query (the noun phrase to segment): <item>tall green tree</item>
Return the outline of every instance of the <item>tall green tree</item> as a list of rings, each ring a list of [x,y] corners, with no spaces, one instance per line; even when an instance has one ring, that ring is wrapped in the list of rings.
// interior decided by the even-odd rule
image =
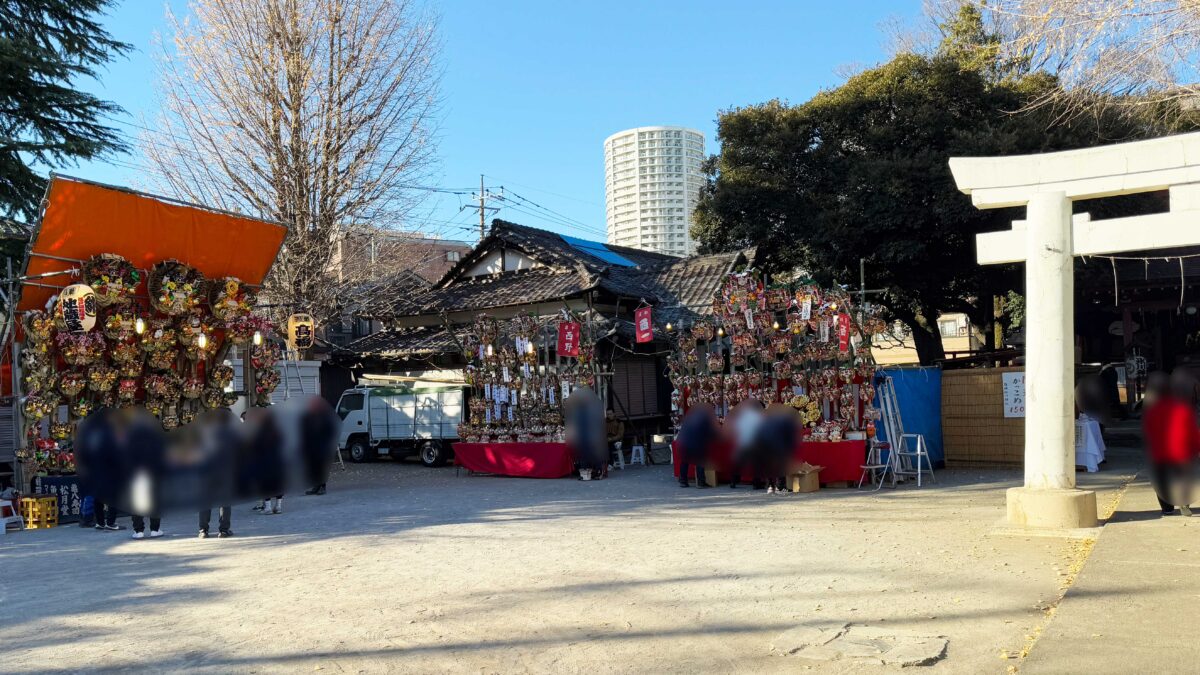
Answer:
[[[130,49],[130,45],[114,40],[100,25],[97,18],[113,4],[113,0],[0,0],[0,214],[35,219],[46,184],[38,172],[127,149],[114,129],[103,123],[104,116],[120,112],[121,108],[75,88],[79,78],[95,77],[99,68]]]
[[[865,260],[869,287],[885,290],[881,299],[893,317],[910,328],[922,364],[945,356],[936,317],[943,312],[964,312],[980,327],[993,321],[991,296],[1020,286],[1017,266],[981,266],[976,263],[975,234],[1010,227],[1014,210],[979,211],[957,190],[948,166],[949,157],[1035,153],[1126,140],[1144,135],[1151,130],[1117,118],[1058,121],[1041,111],[1013,113],[1056,82],[1045,74],[1021,74],[1019,64],[998,63],[994,40],[967,8],[944,27],[946,38],[933,56],[903,54],[797,106],[777,100],[724,112],[717,123],[722,154],[710,159],[692,234],[708,251],[758,245],[771,253],[769,264],[776,272],[801,268],[822,282],[857,282],[860,257]]]

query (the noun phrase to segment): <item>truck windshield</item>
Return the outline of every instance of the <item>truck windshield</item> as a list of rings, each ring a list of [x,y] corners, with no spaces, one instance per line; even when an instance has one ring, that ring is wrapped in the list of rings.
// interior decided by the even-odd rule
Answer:
[[[344,420],[350,412],[357,411],[362,409],[364,396],[359,392],[354,394],[347,394],[343,395],[339,402],[337,413],[340,418]]]

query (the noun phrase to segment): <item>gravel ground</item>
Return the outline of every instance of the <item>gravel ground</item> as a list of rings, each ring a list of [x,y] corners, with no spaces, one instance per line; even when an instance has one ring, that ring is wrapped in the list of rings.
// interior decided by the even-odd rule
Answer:
[[[988,536],[1004,515],[1004,488],[1019,484],[1016,471],[942,471],[937,485],[872,493],[830,488],[814,494],[770,496],[743,488],[679,489],[666,467],[635,467],[598,482],[455,476],[455,470],[384,461],[334,472],[326,497],[287,497],[283,515],[265,516],[235,506],[232,539],[197,540],[191,514],[166,518],[164,539],[132,541],[128,531],[105,533],[69,526],[0,537],[0,672],[123,670],[226,672],[471,672],[488,673],[891,672],[898,668],[843,660],[824,663],[771,653],[771,641],[790,628],[835,624],[908,630],[949,639],[945,657],[929,668],[939,672],[1003,673],[1040,625],[1078,559],[1080,547],[1064,539]],[[1079,479],[1103,491],[1097,500],[1104,505],[1134,467],[1115,450],[1105,471]]]

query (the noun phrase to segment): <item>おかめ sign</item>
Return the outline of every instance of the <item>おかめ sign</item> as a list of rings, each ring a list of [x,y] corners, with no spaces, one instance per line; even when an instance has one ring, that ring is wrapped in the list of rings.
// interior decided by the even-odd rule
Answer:
[[[1025,418],[1025,372],[1004,372],[1002,376],[1004,418]]]

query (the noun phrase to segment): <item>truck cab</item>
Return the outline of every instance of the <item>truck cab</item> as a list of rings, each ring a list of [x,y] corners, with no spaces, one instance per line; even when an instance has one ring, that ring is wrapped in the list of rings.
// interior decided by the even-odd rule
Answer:
[[[451,443],[457,440],[457,431],[465,410],[465,388],[461,385],[417,381],[378,386],[358,386],[343,392],[335,409],[342,422],[338,446],[354,462],[370,461],[381,455],[388,455],[398,459],[417,455],[425,466],[444,466],[452,456]]]

